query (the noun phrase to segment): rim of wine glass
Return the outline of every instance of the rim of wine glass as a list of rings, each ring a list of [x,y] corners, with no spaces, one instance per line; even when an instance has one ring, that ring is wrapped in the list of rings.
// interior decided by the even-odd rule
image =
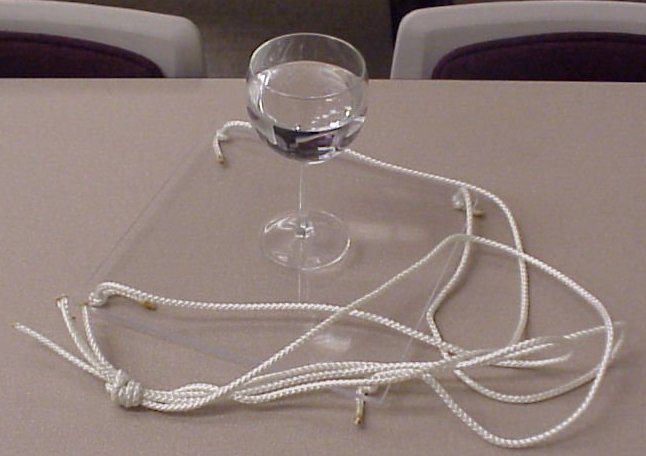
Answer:
[[[352,90],[358,85],[363,83],[367,83],[368,78],[366,61],[360,51],[352,44],[340,38],[330,35],[318,33],[304,32],[298,33],[290,33],[277,36],[266,41],[255,49],[250,58],[249,68],[249,73],[255,76],[262,71],[256,71],[252,69],[252,64],[257,55],[266,47],[272,44],[276,41],[290,37],[302,36],[321,37],[335,41],[347,47],[353,53],[357,56],[361,67],[361,74],[357,76],[354,72],[356,79],[352,85],[347,87],[343,90],[324,95],[308,96],[301,96],[287,93],[267,87],[267,90],[286,97],[307,100],[312,100],[337,96]]]

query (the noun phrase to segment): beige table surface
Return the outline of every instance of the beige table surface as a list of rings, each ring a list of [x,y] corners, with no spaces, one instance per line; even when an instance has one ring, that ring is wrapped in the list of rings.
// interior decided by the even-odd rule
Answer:
[[[353,406],[346,397],[330,394],[291,399],[279,404],[250,408],[228,403],[187,416],[123,410],[111,403],[97,380],[77,370],[10,328],[13,321],[22,321],[71,347],[51,299],[85,281],[177,163],[178,151],[183,152],[226,120],[244,117],[244,82],[238,80],[170,81],[1,81],[0,88],[0,211],[2,218],[0,233],[0,405],[0,454],[94,455],[259,454],[382,454],[492,455],[505,452],[482,441],[454,417],[427,388],[420,384],[394,389],[383,406],[370,408],[364,430],[351,426]],[[646,229],[646,87],[638,84],[411,82],[372,81],[369,120],[354,146],[376,157],[476,183],[503,196],[515,213],[529,251],[571,275],[603,300],[614,319],[628,321],[627,342],[588,413],[555,440],[525,454],[612,455],[641,455],[645,446],[646,394],[643,322],[646,317],[646,270],[644,233]],[[459,400],[490,428],[509,437],[549,428],[575,408],[583,389],[534,411],[518,407],[490,413],[491,404],[452,384]],[[165,375],[173,382],[180,368],[206,370],[188,355],[178,369],[146,361],[153,348],[112,336],[110,352],[120,353],[120,361],[144,362],[143,381]],[[572,315],[561,317],[558,286],[538,278],[535,283],[544,288],[547,316],[536,310],[537,326],[581,319],[594,323],[593,313],[580,304]],[[495,305],[497,282],[487,284],[476,295],[481,306]]]

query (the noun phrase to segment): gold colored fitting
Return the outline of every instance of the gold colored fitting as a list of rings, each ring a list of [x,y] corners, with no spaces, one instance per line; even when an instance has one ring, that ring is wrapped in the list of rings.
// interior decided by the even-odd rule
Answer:
[[[353,422],[356,427],[362,427],[365,421],[365,396],[368,394],[360,388],[357,393],[360,395],[356,399],[356,406],[354,418]]]
[[[473,216],[476,217],[480,218],[485,217],[486,213],[483,209],[477,207],[473,207],[472,212]],[[454,209],[462,212],[466,212],[466,209],[463,207],[454,207]]]
[[[140,305],[141,305],[146,309],[152,311],[158,310],[157,309],[157,305],[153,302],[149,300],[143,300],[145,301],[140,301]]]

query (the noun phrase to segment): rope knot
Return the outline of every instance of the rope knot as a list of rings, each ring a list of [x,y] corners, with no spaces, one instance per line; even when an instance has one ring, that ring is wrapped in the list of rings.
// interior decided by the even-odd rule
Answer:
[[[110,382],[106,382],[106,389],[110,394],[111,400],[121,406],[127,408],[139,406],[143,403],[143,388],[141,384],[131,379],[129,375],[124,370],[117,370],[115,375]]]

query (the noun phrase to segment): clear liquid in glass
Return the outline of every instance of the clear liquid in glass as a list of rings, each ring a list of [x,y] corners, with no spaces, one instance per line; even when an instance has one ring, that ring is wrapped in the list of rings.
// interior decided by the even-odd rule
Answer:
[[[328,63],[309,61],[295,61],[274,66],[255,75],[248,83],[249,89],[248,110],[250,118],[259,134],[273,149],[290,158],[311,162],[318,162],[331,158],[354,139],[364,122],[366,110],[365,97],[366,82],[344,68]]]

